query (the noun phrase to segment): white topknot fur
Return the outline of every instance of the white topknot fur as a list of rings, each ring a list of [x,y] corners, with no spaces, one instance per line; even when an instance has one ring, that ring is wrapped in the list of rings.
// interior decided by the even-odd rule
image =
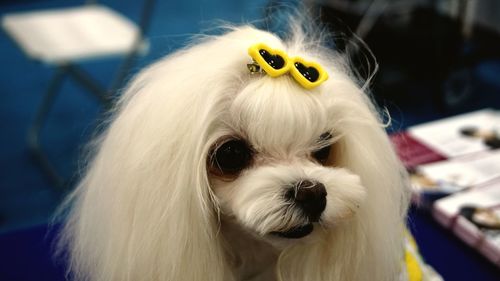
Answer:
[[[272,34],[249,26],[233,28],[224,35],[208,37],[149,66],[134,79],[121,98],[108,127],[96,143],[93,156],[79,185],[67,201],[70,211],[60,238],[60,250],[68,254],[70,276],[77,280],[105,281],[116,280],[343,280],[397,280],[403,273],[403,237],[408,195],[405,173],[394,153],[376,110],[351,73],[344,57],[321,46],[319,36],[304,33],[298,24],[292,24],[292,35],[284,41]],[[291,56],[298,56],[321,63],[330,78],[316,89],[305,90],[288,75],[275,78],[258,74],[250,74],[245,65],[251,61],[246,50],[258,41],[283,50]],[[314,232],[300,239],[281,238],[268,233],[287,229],[305,221],[298,211],[287,209],[281,195],[283,186],[306,177],[324,182],[327,191],[326,206],[320,221],[314,223]],[[211,150],[228,135],[244,139],[256,150],[254,163],[234,179],[221,179],[209,172]],[[310,153],[319,146],[315,141],[324,131],[333,134],[332,149],[326,167],[310,159]]]

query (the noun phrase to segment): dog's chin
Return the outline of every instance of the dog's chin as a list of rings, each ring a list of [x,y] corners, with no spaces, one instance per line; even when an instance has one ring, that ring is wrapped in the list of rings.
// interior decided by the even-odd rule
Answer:
[[[289,239],[299,239],[307,236],[313,232],[314,228],[313,223],[309,223],[304,225],[298,226],[288,229],[284,231],[273,231],[269,234],[279,237]]]
[[[266,232],[263,232],[252,227],[243,225],[236,220],[234,216],[224,216],[223,221],[224,230],[232,237],[242,238],[245,237],[252,237],[253,240],[264,242],[272,246],[277,249],[283,249],[298,243],[305,243],[316,240],[312,237],[316,237],[318,232],[323,232],[319,230],[325,228],[325,227],[316,222],[310,222],[304,221],[303,224],[298,224],[284,229],[274,230],[270,230]]]
[[[268,234],[260,237],[261,240],[271,245],[276,249],[283,250],[289,247],[299,244],[304,244],[314,243],[320,237],[322,232],[320,228],[323,228],[317,223],[309,223],[302,225],[293,227],[286,230],[274,231],[269,232]]]

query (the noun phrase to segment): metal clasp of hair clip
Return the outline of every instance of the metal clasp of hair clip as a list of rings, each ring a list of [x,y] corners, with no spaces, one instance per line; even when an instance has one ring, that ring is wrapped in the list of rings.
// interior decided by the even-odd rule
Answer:
[[[259,65],[255,60],[252,60],[252,63],[248,64],[247,63],[247,68],[250,72],[251,74],[260,73],[265,73]]]

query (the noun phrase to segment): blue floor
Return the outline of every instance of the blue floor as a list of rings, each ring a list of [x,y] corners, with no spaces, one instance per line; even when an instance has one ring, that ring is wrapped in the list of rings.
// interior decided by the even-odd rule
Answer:
[[[0,32],[0,127],[2,133],[0,137],[0,234],[16,233],[30,227],[39,225],[37,234],[22,233],[18,236],[33,240],[46,230],[44,226],[65,193],[54,187],[35,163],[26,145],[26,132],[53,71],[50,67],[28,60],[4,32]],[[215,26],[219,19],[234,23],[252,22],[262,18],[267,0],[239,1],[225,0],[170,1],[158,0],[148,35],[152,46],[148,54],[140,58],[133,72],[184,45],[192,35]],[[101,117],[101,106],[98,101],[73,82],[67,81],[64,85],[42,134],[42,143],[53,162],[58,163],[57,168],[66,177],[78,177],[78,161],[82,148],[91,136]],[[397,104],[389,101],[382,103],[390,109],[394,121],[392,130],[399,130],[411,125],[440,118],[454,114],[485,107],[500,108],[500,61],[486,61],[475,66],[473,70],[477,80],[474,97],[465,105],[456,109],[444,111],[431,102],[432,98],[424,91],[405,104]],[[66,0],[35,0],[15,1],[0,1],[0,16],[10,12],[26,11],[36,9],[79,5],[84,1]],[[110,81],[120,61],[117,57],[94,62],[87,62],[81,65],[104,84]],[[103,2],[133,19],[138,19],[138,1],[107,0]],[[41,255],[46,255],[46,248],[39,248]],[[14,242],[16,236],[6,236]]]

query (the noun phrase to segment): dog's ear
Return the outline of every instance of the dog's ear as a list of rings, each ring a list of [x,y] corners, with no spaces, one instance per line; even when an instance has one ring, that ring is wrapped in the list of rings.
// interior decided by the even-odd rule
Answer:
[[[82,181],[73,196],[74,206],[65,227],[61,242],[63,246],[69,248],[71,272],[79,280],[227,280],[227,268],[218,232],[217,209],[207,176],[206,161],[211,139],[219,127],[219,115],[225,113],[224,105],[229,95],[234,94],[241,80],[238,76],[245,71],[246,49],[230,44],[242,44],[233,37],[242,38],[257,31],[246,28],[200,44],[175,54],[143,71],[132,83],[123,96],[114,118],[96,146],[96,153]]]

